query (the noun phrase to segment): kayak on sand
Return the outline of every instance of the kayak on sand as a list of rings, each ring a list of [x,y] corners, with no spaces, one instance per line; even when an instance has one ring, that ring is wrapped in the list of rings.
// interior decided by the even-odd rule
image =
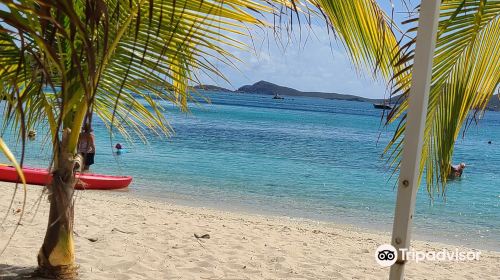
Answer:
[[[85,173],[76,173],[77,182],[75,188],[80,190],[87,189],[106,190],[126,188],[132,181],[132,176],[116,176]],[[23,171],[27,184],[39,185],[46,186],[51,182],[52,178],[51,174],[49,173],[47,169],[39,168],[33,168],[23,167]],[[0,181],[11,182],[20,182],[19,176],[13,166],[0,165]]]

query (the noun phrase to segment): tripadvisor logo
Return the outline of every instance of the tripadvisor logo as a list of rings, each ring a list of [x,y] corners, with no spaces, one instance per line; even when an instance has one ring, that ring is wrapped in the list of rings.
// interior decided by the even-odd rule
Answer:
[[[481,252],[479,251],[459,251],[458,248],[451,250],[444,249],[439,251],[417,251],[405,248],[399,248],[399,253],[393,245],[384,244],[379,246],[375,252],[375,259],[378,264],[383,267],[388,267],[393,265],[397,260],[399,254],[402,261],[414,261],[418,263],[422,261],[441,261],[439,262],[448,261],[460,262],[467,261],[479,261]]]
[[[379,265],[383,267],[387,267],[391,266],[396,262],[397,258],[397,252],[396,248],[391,245],[387,244],[383,244],[378,247],[375,253],[375,257],[376,261]]]

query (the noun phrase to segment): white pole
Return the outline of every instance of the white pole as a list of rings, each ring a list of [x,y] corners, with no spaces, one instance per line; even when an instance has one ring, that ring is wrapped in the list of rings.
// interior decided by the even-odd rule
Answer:
[[[437,27],[439,16],[440,0],[422,0],[420,8],[412,78],[412,83],[410,91],[405,134],[402,158],[392,236],[392,244],[398,251],[398,261],[391,267],[389,280],[403,280],[405,263],[401,257],[400,248],[409,248],[411,239],[411,228],[418,186],[419,168],[420,164],[425,124],[427,113],[428,98],[430,89],[432,68],[432,63],[436,41]]]

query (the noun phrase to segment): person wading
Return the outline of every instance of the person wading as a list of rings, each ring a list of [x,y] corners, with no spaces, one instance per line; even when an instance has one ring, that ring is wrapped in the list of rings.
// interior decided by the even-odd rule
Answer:
[[[89,171],[90,165],[94,164],[95,150],[95,138],[93,133],[93,129],[87,123],[84,127],[82,132],[80,133],[78,147],[78,153],[82,155],[84,163],[83,171]]]

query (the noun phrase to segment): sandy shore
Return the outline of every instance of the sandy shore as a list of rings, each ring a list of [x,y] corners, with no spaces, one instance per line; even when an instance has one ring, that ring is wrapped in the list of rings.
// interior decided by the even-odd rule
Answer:
[[[380,244],[389,243],[390,238],[388,234],[366,232],[352,228],[333,224],[284,218],[242,214],[202,208],[187,207],[158,202],[152,202],[136,198],[124,193],[86,191],[78,193],[75,224],[77,261],[80,266],[81,279],[386,279],[389,269],[380,267],[375,261],[374,252]],[[36,263],[36,255],[41,244],[47,223],[48,203],[44,198],[33,220],[34,209],[27,211],[26,216],[8,248],[0,258],[0,279],[15,279],[34,270]],[[500,253],[482,251],[480,261],[450,262],[410,262],[407,268],[408,279],[500,279]],[[8,215],[8,221],[0,229],[0,246],[4,246],[19,214],[15,211],[21,206],[20,195]],[[6,213],[14,185],[2,183],[0,187],[0,213],[2,217]],[[415,249],[424,251],[448,249],[455,251],[455,246],[421,241],[417,241],[412,244]],[[31,209],[42,188],[33,186],[29,190],[27,210]],[[209,234],[211,239],[196,239],[195,235]]]

